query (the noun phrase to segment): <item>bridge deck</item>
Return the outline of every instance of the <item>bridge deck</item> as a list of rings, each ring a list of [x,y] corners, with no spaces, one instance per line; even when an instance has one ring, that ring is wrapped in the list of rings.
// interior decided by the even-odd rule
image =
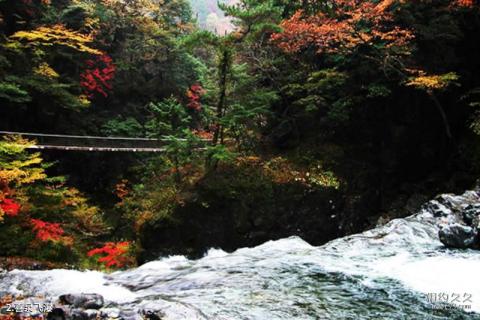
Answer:
[[[90,152],[143,152],[160,153],[166,151],[165,144],[170,139],[164,138],[157,139],[153,138],[115,137],[89,136],[54,134],[28,133],[22,132],[0,131],[0,135],[17,135],[30,138],[36,142],[35,145],[30,146],[26,149],[41,150],[83,151]],[[203,142],[210,142],[211,140],[202,139]],[[199,147],[194,150],[205,150]]]

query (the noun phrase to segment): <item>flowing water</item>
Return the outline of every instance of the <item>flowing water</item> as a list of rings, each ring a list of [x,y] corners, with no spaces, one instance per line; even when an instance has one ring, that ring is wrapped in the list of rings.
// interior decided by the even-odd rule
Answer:
[[[431,210],[425,209],[416,215],[403,219],[394,220],[384,226],[359,234],[335,240],[323,246],[314,247],[297,237],[268,242],[255,248],[243,248],[230,254],[213,248],[203,259],[191,260],[178,256],[160,259],[131,270],[107,274],[90,271],[84,272],[69,270],[31,271],[16,271],[0,274],[0,294],[11,294],[31,296],[44,295],[53,299],[64,293],[99,293],[108,301],[104,311],[112,316],[120,314],[124,318],[139,318],[141,312],[153,312],[166,319],[458,319],[480,319],[480,251],[447,249],[438,241],[438,223],[447,217],[435,217]],[[468,192],[461,196],[450,196],[451,202],[460,205],[480,201],[477,192]],[[434,203],[448,214],[449,207]],[[443,299],[453,303],[445,305],[439,302]]]

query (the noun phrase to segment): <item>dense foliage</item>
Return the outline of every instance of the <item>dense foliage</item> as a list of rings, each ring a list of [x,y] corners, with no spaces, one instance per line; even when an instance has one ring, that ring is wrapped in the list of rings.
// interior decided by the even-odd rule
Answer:
[[[407,214],[432,193],[468,188],[479,174],[480,90],[480,69],[478,33],[480,29],[480,4],[475,0],[404,1],[390,0],[293,1],[283,0],[197,1],[177,0],[102,0],[23,1],[0,0],[0,130],[155,138],[162,141],[162,154],[133,153],[129,154],[43,152],[42,156],[27,149],[35,142],[12,136],[0,142],[0,256],[21,256],[109,268],[131,266],[135,254],[139,261],[164,253],[196,254],[210,246],[222,246],[229,249],[295,233],[318,244],[339,235],[362,230],[379,220]]]
[[[28,153],[27,148],[33,143],[18,137],[12,137],[0,142],[0,228],[1,232],[0,241],[4,255],[24,256],[66,262],[75,262],[83,256],[83,251],[92,237],[107,233],[108,229],[98,208],[89,205],[84,197],[78,190],[66,186],[64,177],[47,177],[45,170],[52,164],[45,163],[38,153]]]

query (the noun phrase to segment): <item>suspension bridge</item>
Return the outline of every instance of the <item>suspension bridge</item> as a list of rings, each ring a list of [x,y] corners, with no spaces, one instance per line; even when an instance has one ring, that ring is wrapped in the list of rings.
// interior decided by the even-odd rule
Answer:
[[[0,131],[0,136],[21,136],[35,141],[35,144],[27,147],[27,149],[42,150],[82,151],[91,152],[139,152],[160,153],[166,151],[165,144],[170,140],[166,139],[122,137],[75,135],[53,134],[34,133],[5,131]],[[201,139],[209,143],[210,140]]]

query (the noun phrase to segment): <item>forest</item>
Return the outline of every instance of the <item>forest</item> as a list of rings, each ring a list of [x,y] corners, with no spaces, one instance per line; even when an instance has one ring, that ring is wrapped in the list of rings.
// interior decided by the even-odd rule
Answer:
[[[211,247],[229,251],[295,235],[316,246],[416,212],[424,202],[441,192],[459,192],[473,187],[480,173],[480,8],[478,0],[312,0],[243,0],[218,4],[232,29],[205,30],[205,2],[182,0],[0,0],[0,130],[14,132],[160,139],[164,152],[96,152],[31,149],[39,141],[18,135],[3,135],[0,145],[0,259],[41,262],[46,265],[107,270],[132,267],[158,257],[179,254],[200,258]]]

